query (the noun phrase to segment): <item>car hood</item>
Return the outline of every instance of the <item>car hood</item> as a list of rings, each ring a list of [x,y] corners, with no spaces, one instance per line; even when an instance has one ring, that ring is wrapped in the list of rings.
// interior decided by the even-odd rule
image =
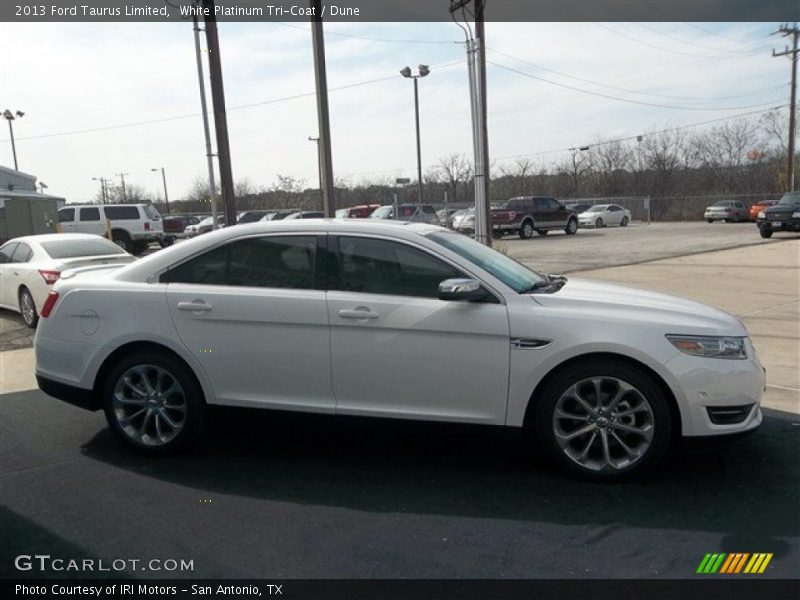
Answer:
[[[765,214],[780,213],[800,211],[800,205],[795,204],[785,205],[776,205],[771,206],[764,209]]]
[[[645,322],[662,325],[667,333],[744,336],[748,335],[742,323],[734,316],[714,307],[673,295],[580,278],[570,278],[564,287],[554,294],[534,294],[534,299],[543,306],[557,307],[573,314],[582,314],[594,319],[603,318],[619,322]]]

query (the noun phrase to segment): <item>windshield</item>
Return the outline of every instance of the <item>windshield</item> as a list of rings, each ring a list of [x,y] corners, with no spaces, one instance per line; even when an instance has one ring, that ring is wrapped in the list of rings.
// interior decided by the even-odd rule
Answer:
[[[731,207],[733,203],[729,201],[719,201],[715,203],[711,206],[725,207]]]
[[[393,207],[389,205],[385,206],[382,206],[378,208],[370,214],[370,218],[388,218],[391,216]]]
[[[428,235],[428,238],[450,250],[492,275],[513,289],[518,293],[522,293],[531,289],[538,284],[544,283],[548,280],[542,275],[535,272],[514,260],[470,238],[457,233],[443,232],[436,232]]]
[[[119,246],[109,240],[98,237],[98,239],[78,239],[80,240],[69,239],[45,242],[41,242],[41,246],[50,257],[56,259],[62,259],[78,257],[86,257],[119,254],[127,254]]]
[[[606,210],[607,206],[608,205],[596,205],[588,208],[585,212],[602,212]]]
[[[778,203],[780,205],[787,205],[800,204],[800,192],[790,192],[785,194],[781,198]]]

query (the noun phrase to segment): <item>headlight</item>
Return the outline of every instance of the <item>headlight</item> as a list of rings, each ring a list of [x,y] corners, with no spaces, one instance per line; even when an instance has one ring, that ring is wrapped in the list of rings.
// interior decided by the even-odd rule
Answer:
[[[792,218],[800,218],[800,211],[796,211],[792,214]]]
[[[758,218],[762,218],[761,219],[765,218],[765,211],[760,211],[758,214]]]
[[[745,337],[740,337],[694,336],[666,335],[667,339],[679,350],[687,354],[704,357],[730,359],[743,359],[747,358],[745,347]]]

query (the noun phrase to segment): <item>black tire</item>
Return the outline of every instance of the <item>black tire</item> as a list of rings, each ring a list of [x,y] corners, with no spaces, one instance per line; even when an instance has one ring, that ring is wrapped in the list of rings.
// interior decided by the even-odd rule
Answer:
[[[708,223],[712,223],[714,222],[713,219],[706,219]]]
[[[534,226],[532,221],[528,219],[528,220],[523,221],[519,230],[519,237],[524,240],[530,239],[533,235],[534,231]]]
[[[625,227],[628,225],[629,221],[627,217],[623,217],[623,218],[620,224],[621,227]]]
[[[139,241],[135,241],[132,245],[132,251],[131,253],[137,256],[142,254],[147,250],[149,246],[149,242]]]
[[[18,298],[18,303],[23,320],[26,326],[32,329],[35,329],[38,323],[39,317],[33,298],[29,290],[25,286],[19,291]]]
[[[112,241],[125,251],[129,253],[133,253],[134,248],[133,243],[128,233],[124,231],[112,231]]]
[[[172,246],[175,242],[175,240],[174,236],[166,236],[162,238],[158,242],[161,248]]]
[[[503,230],[499,229],[493,229],[492,232],[492,237],[495,239],[501,239],[503,236]]]
[[[645,472],[655,466],[668,450],[672,433],[671,415],[668,401],[658,384],[644,371],[625,362],[612,359],[602,359],[580,363],[556,373],[537,395],[533,423],[528,425],[535,428],[536,437],[542,449],[559,467],[572,474],[596,481],[616,481],[629,478]],[[555,411],[561,397],[570,398],[566,390],[577,384],[588,386],[590,391],[596,389],[591,382],[585,380],[604,378],[600,393],[601,405],[607,405],[615,390],[611,384],[615,381],[624,383],[634,388],[636,392],[626,392],[619,403],[637,407],[642,400],[650,410],[635,412],[627,416],[616,417],[614,412],[598,413],[590,425],[588,421],[579,421],[574,424],[575,430],[594,425],[595,429],[573,439],[579,447],[586,445],[585,436],[594,434],[586,447],[592,447],[587,457],[602,451],[602,439],[607,436],[609,448],[624,458],[629,456],[617,440],[622,439],[632,446],[637,438],[616,427],[625,426],[624,419],[635,419],[627,423],[628,427],[639,426],[652,435],[648,446],[628,464],[620,460],[617,465],[606,470],[600,470],[579,464],[580,452],[577,458],[570,457],[557,441]],[[644,423],[635,423],[639,419],[650,420]],[[561,416],[559,423],[566,420]],[[611,386],[604,390],[603,385]],[[611,438],[619,433],[618,438]],[[601,420],[605,426],[599,425]]]
[[[772,229],[768,227],[761,227],[760,229],[759,227],[760,236],[765,239],[768,239],[772,237],[773,233]]]
[[[578,229],[578,221],[574,218],[570,218],[567,223],[567,225],[564,231],[568,235],[573,235],[577,233]]]
[[[595,222],[595,227],[598,228],[602,228],[604,225],[604,223],[602,218],[598,218]]]
[[[549,230],[543,229],[538,229],[536,230],[538,235],[543,236],[547,235],[549,232]]]
[[[206,405],[202,390],[194,374],[182,361],[168,353],[154,349],[137,351],[125,356],[111,369],[102,387],[102,402],[107,421],[112,432],[130,448],[147,455],[163,455],[173,453],[189,447],[204,431]],[[121,384],[123,390],[132,390],[132,386],[127,388],[121,382],[122,377],[137,368],[148,377],[149,387],[140,377],[136,386],[143,389],[157,388],[157,380],[152,374],[158,369],[164,370],[179,386],[185,409],[181,414],[169,403],[179,404],[174,395],[165,397],[160,406],[150,399],[139,405],[141,396],[132,394],[128,400],[132,406],[115,402],[115,388]],[[156,439],[154,444],[147,441],[160,436],[157,417],[151,417],[160,410],[168,413],[173,422],[180,425],[179,431],[166,441]],[[132,433],[126,432],[121,422],[127,418],[132,430],[141,427],[146,433],[138,439]],[[148,412],[140,417],[130,417],[139,407]],[[165,376],[162,382],[162,389],[170,381]],[[162,417],[162,428],[168,423]],[[143,424],[146,417],[148,422]]]

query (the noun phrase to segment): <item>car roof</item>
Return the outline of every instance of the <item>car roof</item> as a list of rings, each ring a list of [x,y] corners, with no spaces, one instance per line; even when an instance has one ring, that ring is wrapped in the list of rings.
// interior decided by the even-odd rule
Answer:
[[[67,204],[59,209],[60,210],[64,208],[70,208],[93,207],[104,207],[131,206],[137,207],[144,206],[150,206],[149,204],[143,203],[127,203],[101,204],[81,203],[83,204]]]
[[[54,241],[63,241],[87,239],[98,239],[96,238],[107,239],[95,234],[75,233],[56,233],[54,234],[41,234],[22,236],[10,239],[5,243],[12,242],[38,243]]]
[[[315,219],[305,219],[270,221],[261,221],[222,228],[193,238],[142,258],[112,274],[111,278],[126,281],[142,281],[172,264],[203,250],[210,248],[216,243],[221,243],[235,239],[259,234],[294,233],[307,233],[313,235],[328,233],[344,235],[349,233],[356,234],[374,234],[408,240],[434,232],[449,232],[449,230],[436,225],[403,221],[371,219]]]

